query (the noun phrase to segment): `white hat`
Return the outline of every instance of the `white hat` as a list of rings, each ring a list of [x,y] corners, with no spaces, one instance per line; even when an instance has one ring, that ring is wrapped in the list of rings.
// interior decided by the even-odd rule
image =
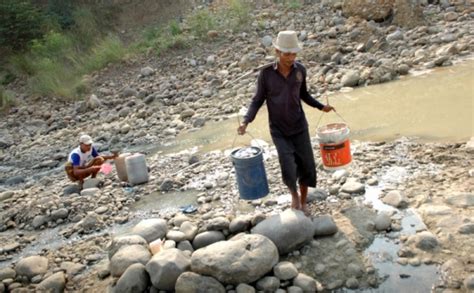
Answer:
[[[93,143],[92,138],[88,135],[81,135],[79,139],[79,142],[83,144],[90,145]]]
[[[282,31],[278,33],[277,40],[273,42],[273,46],[277,49],[282,52],[289,53],[296,53],[302,50],[302,45],[298,40],[297,35],[295,31]]]

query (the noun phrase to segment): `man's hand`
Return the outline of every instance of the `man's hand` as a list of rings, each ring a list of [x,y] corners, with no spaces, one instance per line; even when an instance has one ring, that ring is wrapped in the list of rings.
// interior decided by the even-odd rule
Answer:
[[[102,166],[93,165],[95,166],[88,167],[92,170],[90,171],[96,172],[100,171],[101,167]]]
[[[335,108],[329,105],[325,105],[322,110],[324,112],[336,111]]]
[[[245,123],[243,123],[238,127],[237,131],[239,135],[242,135],[246,133],[246,129],[248,124],[244,122]]]

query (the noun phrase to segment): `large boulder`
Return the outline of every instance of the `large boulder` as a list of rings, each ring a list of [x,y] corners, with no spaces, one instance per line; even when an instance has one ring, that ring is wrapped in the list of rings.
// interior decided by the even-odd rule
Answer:
[[[145,265],[150,259],[152,255],[149,250],[141,245],[134,244],[134,245],[125,246],[116,252],[110,260],[109,266],[112,276],[117,277],[121,276],[126,270],[130,266],[135,263],[140,263]]]
[[[144,292],[149,285],[150,282],[150,278],[146,270],[144,265],[140,263],[135,263],[127,268],[126,270],[119,279],[113,289],[113,293],[125,293]]]
[[[112,242],[108,248],[108,256],[110,260],[116,252],[121,248],[124,246],[127,246],[136,244],[137,245],[141,245],[146,248],[148,247],[148,244],[146,240],[142,237],[138,235],[125,235],[127,236],[122,236],[113,238]]]
[[[194,272],[204,275],[211,275],[222,283],[236,285],[240,283],[251,283],[259,279],[269,272],[278,261],[279,257],[277,248],[268,238],[261,235],[249,234],[240,234],[227,241],[221,241],[197,250],[193,254],[191,260],[191,267]]]
[[[335,234],[338,230],[337,226],[334,221],[331,215],[322,215],[313,219],[314,229],[314,236],[326,236]]]
[[[289,209],[280,214],[272,216],[264,220],[255,226],[251,231],[252,234],[259,234],[267,237],[276,245],[280,254],[286,254],[297,249],[298,249],[313,238],[314,229],[312,221],[300,211],[297,211]]]
[[[15,267],[16,275],[19,276],[25,276],[30,279],[37,275],[42,275],[47,272],[48,264],[48,260],[46,257],[38,256],[30,256],[20,260]]]
[[[176,282],[175,291],[177,293],[205,293],[209,292],[216,293],[225,293],[226,291],[224,286],[219,282],[215,278],[206,276],[202,276],[193,272],[185,272],[180,275]]]
[[[146,269],[149,274],[154,287],[160,290],[173,290],[175,287],[176,281],[181,274],[189,270],[191,263],[189,256],[184,251],[174,248],[163,250],[163,251],[154,255],[152,259],[146,264]]]
[[[38,285],[36,288],[37,291],[42,292],[48,292],[57,293],[64,292],[64,290],[66,282],[66,278],[64,272],[57,272],[44,280],[40,283]]]
[[[166,234],[168,230],[166,220],[162,219],[152,218],[154,219],[146,219],[139,222],[136,226],[132,228],[132,234],[136,234],[142,236],[148,243],[153,241],[159,238],[163,238]]]
[[[219,241],[225,240],[225,237],[223,233],[219,231],[206,231],[195,236],[195,237],[192,243],[194,248],[197,249],[201,248]]]
[[[342,12],[346,17],[355,16],[368,20],[382,21],[387,18],[393,13],[393,9],[395,0],[344,0],[342,6]]]

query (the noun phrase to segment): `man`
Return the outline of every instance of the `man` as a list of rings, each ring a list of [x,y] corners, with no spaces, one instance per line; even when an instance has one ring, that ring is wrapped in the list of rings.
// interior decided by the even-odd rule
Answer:
[[[290,191],[292,198],[292,208],[301,210],[307,214],[306,198],[309,186],[316,187],[316,170],[308,128],[308,124],[303,109],[301,101],[324,112],[335,110],[332,106],[322,104],[316,100],[308,93],[306,83],[306,70],[303,65],[295,61],[296,55],[302,48],[295,31],[281,31],[273,44],[275,48],[277,59],[275,63],[267,66],[261,70],[257,82],[257,89],[242,123],[237,130],[240,135],[244,134],[249,123],[253,121],[259,109],[265,101],[267,105],[271,135],[278,153],[283,181]],[[299,184],[299,195],[296,184],[297,179]]]
[[[82,135],[79,139],[79,146],[73,150],[71,152],[68,157],[68,161],[65,166],[65,170],[68,176],[71,181],[78,181],[82,190],[84,179],[90,176],[93,178],[95,178],[105,160],[117,158],[117,153],[110,156],[100,156],[96,150],[92,145],[93,143],[92,138],[88,135]]]

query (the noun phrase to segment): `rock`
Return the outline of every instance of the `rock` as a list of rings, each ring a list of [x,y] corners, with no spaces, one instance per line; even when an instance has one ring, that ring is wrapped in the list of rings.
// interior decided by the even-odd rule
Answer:
[[[191,263],[191,269],[195,272],[204,275],[208,275],[212,276],[224,284],[231,284],[236,285],[242,283],[251,283],[259,279],[269,272],[278,261],[279,257],[277,248],[269,239],[261,235],[247,234],[241,234],[227,241],[221,241],[197,250],[192,254]]]
[[[83,189],[95,188],[99,188],[102,184],[101,180],[97,178],[89,178],[85,180],[84,179]]]
[[[57,272],[47,278],[37,285],[36,290],[41,291],[43,291],[55,293],[59,293],[64,292],[66,281],[65,274],[62,272]]]
[[[71,261],[66,261],[61,263],[60,268],[65,271],[68,276],[71,277],[78,274],[83,270],[84,270],[86,266],[80,263],[70,262]]]
[[[191,243],[187,240],[183,241],[181,241],[177,246],[178,249],[184,251],[190,251],[191,253],[194,252],[194,249]]]
[[[303,289],[299,288],[301,287],[293,286],[291,286],[287,288],[287,292],[290,293],[304,293]],[[319,290],[316,292],[320,292]]]
[[[364,184],[361,183],[354,180],[349,180],[348,178],[348,180],[341,188],[341,192],[345,192],[351,194],[361,194],[365,193],[365,188]]]
[[[140,70],[140,74],[144,77],[150,76],[154,74],[155,73],[154,69],[148,66],[146,67],[145,67]]]
[[[313,238],[314,229],[313,224],[310,219],[305,216],[302,212],[289,209],[280,214],[272,216],[264,220],[255,226],[251,231],[252,234],[259,234],[267,237],[276,245],[280,254],[286,254],[302,246]]]
[[[122,236],[113,238],[112,242],[108,248],[108,256],[110,260],[116,252],[122,247],[136,244],[137,245],[141,245],[145,248],[148,248],[148,244],[146,240],[142,237],[138,235],[125,235],[127,236]]]
[[[374,221],[375,223],[375,227],[377,231],[385,231],[390,228],[391,224],[391,220],[390,216],[386,213],[384,212],[380,212],[376,217]]]
[[[65,196],[72,194],[80,194],[81,190],[82,189],[78,186],[80,185],[73,184],[75,185],[70,185],[64,188],[63,193],[64,197]]]
[[[100,189],[98,188],[89,188],[81,190],[80,195],[84,197],[86,197],[91,196],[89,197],[95,196],[100,193]]]
[[[183,214],[177,214],[172,220],[172,224],[177,227],[180,227],[184,222],[189,221],[190,221],[190,218],[187,216]]]
[[[161,290],[174,290],[176,282],[179,276],[190,269],[191,261],[185,253],[175,248],[171,248],[154,255],[152,259],[146,264],[146,270],[149,274],[154,287]]]
[[[272,36],[266,35],[262,38],[261,37],[260,43],[266,48],[268,48],[272,46]]]
[[[293,281],[293,285],[299,287],[304,291],[302,292],[316,292],[317,284],[315,280],[311,277],[302,273],[299,273],[295,278]]]
[[[346,72],[342,78],[341,81],[342,86],[345,87],[350,87],[357,86],[359,82],[360,76],[359,72],[358,72],[354,70],[349,70],[351,71]]]
[[[324,236],[331,235],[335,234],[338,230],[337,226],[334,221],[331,215],[322,215],[321,216],[315,217],[313,220],[314,232],[314,236]]]
[[[329,196],[327,192],[325,190],[317,188],[308,188],[307,202],[320,201],[324,201]]]
[[[4,129],[0,130],[0,149],[4,149],[8,148],[14,144],[13,136],[12,136],[8,130]]]
[[[459,17],[457,13],[455,12],[448,12],[444,15],[444,19],[447,21],[456,21],[458,18]]]
[[[0,202],[11,198],[13,197],[15,193],[12,191],[6,191],[1,193],[0,194]]]
[[[382,21],[387,18],[391,15],[395,0],[378,1],[376,5],[372,0],[342,0],[342,11],[344,16],[349,17],[359,17],[368,20]]]
[[[51,212],[51,220],[55,221],[59,219],[64,219],[68,217],[69,211],[65,208],[62,208],[55,210]]]
[[[433,250],[437,248],[439,243],[438,242],[437,238],[431,233],[427,231],[424,231],[412,236],[408,239],[408,243],[413,243],[414,241],[415,246],[420,249],[425,251],[429,251]]]
[[[197,249],[204,247],[217,242],[220,241],[225,240],[225,237],[223,233],[219,231],[207,231],[196,235],[192,243],[194,248]]]
[[[98,108],[102,106],[102,102],[99,99],[95,94],[92,94],[87,101],[87,107],[90,109],[94,109]]]
[[[202,276],[193,272],[185,272],[180,275],[177,279],[175,289],[176,293],[184,292],[195,293],[200,293],[208,292],[221,293],[219,292],[226,293],[225,287],[214,278],[206,276]]]
[[[346,282],[346,287],[350,289],[357,289],[359,286],[359,281],[355,278],[352,277],[352,278],[347,279]]]
[[[468,223],[470,224],[465,224],[461,226],[458,230],[459,233],[462,234],[474,234],[474,224],[472,223]]]
[[[471,291],[469,290],[474,290],[474,274],[469,275],[466,279],[465,279],[463,283],[464,283],[464,286],[466,290]]]
[[[284,261],[279,263],[273,268],[274,274],[276,277],[283,281],[288,280],[295,278],[298,274],[298,271],[296,267],[293,263],[286,261]]]
[[[387,41],[391,42],[399,40],[403,40],[404,38],[403,34],[400,30],[396,30],[395,32],[388,34],[386,38],[387,40]]]
[[[445,201],[448,204],[457,207],[462,208],[466,208],[473,207],[474,205],[474,193],[457,193],[459,194],[449,195]]]
[[[157,239],[162,238],[165,236],[168,230],[166,220],[154,218],[150,219],[141,220],[137,225],[132,228],[131,233],[139,235],[145,239],[148,243]]]
[[[238,216],[231,221],[229,225],[229,229],[230,233],[235,234],[247,231],[250,227],[250,217],[246,216]]]
[[[7,279],[14,279],[16,275],[16,271],[14,269],[7,267],[0,269],[0,281]]]
[[[254,293],[256,292],[255,288],[247,284],[240,283],[236,288],[236,293]]]
[[[45,225],[49,221],[49,217],[48,217],[44,215],[38,215],[34,217],[32,223],[31,221],[31,225],[34,229],[38,229],[42,226]]]
[[[218,217],[214,218],[207,223],[207,230],[211,231],[212,230],[224,230],[229,228],[230,222],[226,217]]]
[[[48,260],[46,257],[38,256],[30,256],[20,260],[16,265],[15,269],[17,276],[25,276],[30,279],[37,275],[42,275],[47,272],[48,264]]]
[[[277,278],[273,276],[267,276],[257,281],[256,286],[257,290],[259,290],[265,292],[275,292],[280,286],[280,280]]]
[[[112,276],[116,277],[120,277],[126,270],[130,266],[135,263],[140,263],[144,265],[149,261],[152,255],[149,250],[141,245],[133,244],[135,245],[124,246],[119,249],[113,256],[110,260],[109,266]]]
[[[180,226],[180,231],[184,233],[185,235],[185,239],[190,240],[190,241],[194,239],[198,231],[198,227],[191,222],[189,221],[184,221]]]
[[[176,242],[180,242],[185,240],[187,239],[186,234],[180,231],[176,231],[172,230],[173,231],[168,231],[166,235],[166,239],[172,240]]]
[[[389,192],[382,198],[382,202],[384,202],[384,203],[392,206],[398,208],[405,208],[408,206],[408,202],[407,201],[398,190],[393,190]]]
[[[140,263],[136,263],[129,266],[118,280],[112,291],[114,293],[127,293],[144,292],[148,287],[150,283],[150,278],[146,270],[144,265]]]
[[[137,97],[138,95],[138,91],[136,91],[136,90],[129,87],[127,87],[123,89],[122,94],[123,97],[133,97],[131,96]]]

